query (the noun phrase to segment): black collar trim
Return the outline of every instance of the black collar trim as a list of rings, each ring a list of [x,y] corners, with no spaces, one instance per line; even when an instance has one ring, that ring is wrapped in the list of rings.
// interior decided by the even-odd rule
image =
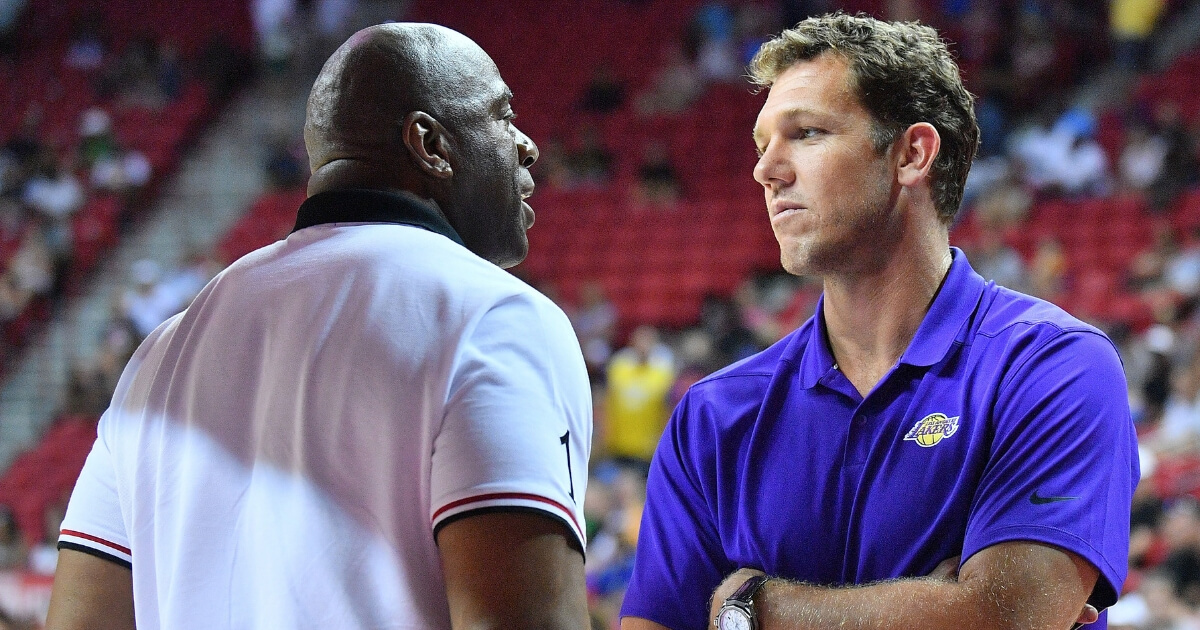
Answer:
[[[351,189],[321,192],[305,200],[298,210],[296,222],[292,232],[316,225],[336,223],[390,223],[416,226],[444,236],[463,246],[463,241],[454,229],[433,206],[420,202],[406,194],[382,190],[368,189]]]

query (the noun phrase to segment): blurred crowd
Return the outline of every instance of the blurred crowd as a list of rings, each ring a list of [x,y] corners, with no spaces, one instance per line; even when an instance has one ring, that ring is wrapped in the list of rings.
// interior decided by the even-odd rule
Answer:
[[[890,19],[919,19],[936,27],[953,43],[976,103],[984,144],[969,179],[964,211],[979,231],[964,247],[976,271],[998,283],[1055,301],[1074,281],[1062,242],[1041,240],[1031,256],[1009,245],[1007,235],[1021,229],[1038,203],[1051,199],[1138,198],[1154,220],[1154,242],[1132,260],[1120,282],[1152,306],[1153,320],[1148,328],[1110,321],[1098,322],[1121,348],[1141,442],[1143,476],[1134,507],[1130,578],[1124,598],[1111,610],[1110,627],[1135,630],[1200,629],[1200,258],[1200,234],[1180,234],[1168,217],[1181,198],[1200,187],[1200,121],[1170,100],[1148,102],[1133,95],[1138,77],[1153,71],[1170,27],[1193,17],[1197,3],[1178,0],[883,0],[874,1],[784,0],[760,3],[703,2],[672,40],[650,82],[635,92],[603,64],[593,69],[576,105],[581,121],[571,137],[539,139],[538,184],[565,190],[612,187],[616,158],[601,130],[604,115],[630,104],[640,117],[686,114],[712,86],[743,82],[744,65],[766,36],[809,15],[840,8],[869,10]],[[560,295],[553,285],[538,285],[567,311],[578,336],[593,384],[595,428],[592,474],[585,505],[589,541],[587,571],[595,628],[612,628],[630,574],[650,459],[672,408],[689,385],[715,370],[764,348],[791,331],[813,312],[821,287],[810,280],[772,271],[748,277],[732,295],[709,295],[694,326],[667,330],[623,318],[599,282],[585,282],[576,295]],[[111,109],[88,109],[71,137],[47,137],[37,108],[29,108],[19,131],[0,148],[0,325],[7,325],[39,299],[51,304],[67,285],[77,228],[71,218],[95,194],[134,200],[152,176],[148,161],[113,132]],[[80,358],[73,368],[64,412],[88,416],[102,412],[124,365],[142,337],[183,307],[225,263],[209,252],[195,252],[177,269],[144,259],[131,266],[128,284],[112,297],[112,315],[97,355]],[[167,42],[139,41],[117,56],[107,49],[103,24],[87,18],[80,22],[61,63],[88,73],[116,107],[161,107],[177,96],[182,68],[178,53]],[[666,145],[653,141],[633,149],[640,157],[630,203],[668,207],[686,193]],[[285,29],[297,2],[254,3],[264,63],[285,64],[293,56]],[[272,145],[264,167],[276,187],[301,187],[308,172],[295,137]],[[44,567],[46,552],[19,535],[0,509],[0,567]],[[1082,95],[1106,75],[1118,78],[1103,111],[1084,105]],[[313,17],[339,23],[355,3],[327,1]]]

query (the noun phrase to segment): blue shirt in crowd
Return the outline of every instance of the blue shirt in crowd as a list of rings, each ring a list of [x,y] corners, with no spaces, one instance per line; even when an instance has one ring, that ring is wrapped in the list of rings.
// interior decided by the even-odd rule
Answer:
[[[849,585],[930,573],[942,560],[961,555],[963,562],[985,547],[1012,540],[1034,540],[1074,552],[1097,567],[1101,575],[1089,602],[1101,609],[1113,603],[1126,576],[1131,498],[1139,476],[1136,439],[1128,405],[1126,383],[1117,351],[1106,335],[1046,302],[986,282],[972,270],[961,251],[952,247],[953,263],[923,322],[899,362],[864,399],[838,368],[828,346],[820,302],[813,318],[767,350],[709,376],[692,387],[676,409],[653,459],[633,575],[621,614],[645,618],[677,630],[708,627],[708,599],[723,577],[740,567],[753,567],[772,575],[823,585]]]

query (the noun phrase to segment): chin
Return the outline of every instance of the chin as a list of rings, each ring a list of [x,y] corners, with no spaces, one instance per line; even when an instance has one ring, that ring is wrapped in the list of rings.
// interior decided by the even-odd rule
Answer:
[[[507,248],[492,259],[492,262],[503,269],[508,269],[517,265],[524,261],[528,254],[528,242],[523,235],[520,244]]]

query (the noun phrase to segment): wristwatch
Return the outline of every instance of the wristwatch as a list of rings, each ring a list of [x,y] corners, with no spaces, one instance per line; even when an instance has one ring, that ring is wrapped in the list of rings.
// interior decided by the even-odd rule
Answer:
[[[714,625],[717,630],[758,630],[758,620],[754,605],[753,598],[770,578],[764,575],[757,575],[749,578],[722,604],[714,621]]]

